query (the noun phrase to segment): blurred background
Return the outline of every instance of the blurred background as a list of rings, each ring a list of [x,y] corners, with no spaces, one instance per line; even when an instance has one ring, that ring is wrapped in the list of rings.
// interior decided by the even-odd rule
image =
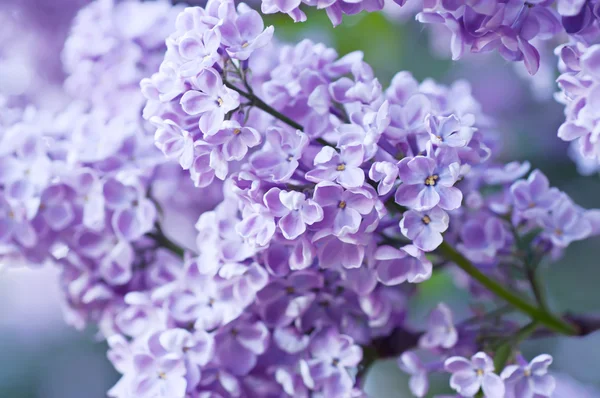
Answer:
[[[493,54],[470,56],[459,62],[451,62],[446,51],[448,35],[443,31],[433,31],[414,21],[410,2],[403,9],[392,3],[385,12],[345,17],[343,25],[333,28],[324,12],[308,12],[308,22],[295,24],[285,15],[266,16],[266,23],[275,25],[278,39],[294,43],[303,38],[323,42],[337,49],[340,55],[360,49],[385,87],[399,70],[409,70],[419,81],[428,77],[447,83],[463,78],[467,79],[486,113],[495,119],[503,140],[503,159],[508,160],[527,160],[547,174],[555,186],[567,192],[583,207],[600,207],[600,181],[597,174],[582,177],[567,154],[567,146],[555,136],[563,117],[563,107],[554,101],[556,70],[552,50],[556,43],[549,43],[540,72],[533,78],[528,76],[521,65],[514,65]],[[106,345],[95,338],[93,330],[78,332],[67,327],[62,319],[57,270],[48,265],[35,269],[0,265],[0,398],[101,398],[118,377],[106,358]],[[63,77],[60,54],[72,17],[88,0],[0,0],[0,95],[15,96],[47,108],[59,109],[65,104],[60,88]],[[600,267],[598,263],[600,238],[572,244],[563,258],[544,269],[549,298],[555,310],[582,313],[600,312]],[[559,398],[600,397],[600,332],[582,339],[543,339],[525,345],[524,354],[529,358],[543,351],[552,354],[559,387],[555,395]],[[411,312],[416,323],[442,299],[456,308],[466,307],[466,295],[455,287],[448,275],[439,274],[423,285]],[[409,397],[406,377],[400,373],[393,361],[378,362],[368,375],[367,389],[374,398]],[[449,391],[440,386],[432,388],[431,395]]]

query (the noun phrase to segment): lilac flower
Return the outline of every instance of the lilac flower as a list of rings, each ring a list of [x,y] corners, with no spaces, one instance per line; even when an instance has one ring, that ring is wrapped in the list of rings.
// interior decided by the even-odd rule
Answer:
[[[377,266],[376,270],[379,281],[386,285],[397,285],[407,281],[411,283],[420,283],[430,278],[432,271],[432,264],[419,249],[412,245],[408,245],[398,249],[388,246],[380,246],[375,253],[375,258],[377,261]]]
[[[391,119],[389,128],[385,131],[385,136],[394,142],[404,140],[408,137],[413,136],[420,136],[426,133],[425,122],[426,117],[431,109],[431,102],[424,94],[416,93],[409,96],[404,103],[396,104],[392,103],[390,107],[390,113]],[[400,84],[400,80],[404,78],[400,72],[395,79],[396,84]],[[389,93],[392,92],[390,87]],[[392,85],[395,85],[393,80]]]
[[[109,348],[107,356],[117,371],[121,373],[127,373],[133,366],[132,360],[133,358],[129,343],[125,337],[119,334],[115,334],[107,338],[107,341]]]
[[[311,199],[306,199],[304,193],[283,191],[278,188],[273,188],[265,194],[264,200],[266,205],[276,216],[281,217],[278,222],[278,226],[286,239],[291,240],[295,239],[301,235],[306,231],[306,225],[311,225],[323,219],[323,211],[320,205]]]
[[[186,368],[186,374],[187,390],[189,391],[196,387],[200,380],[201,376],[200,366],[206,365],[212,358],[214,354],[214,340],[212,335],[200,330],[196,330],[193,334],[184,329],[170,329],[161,333],[158,338],[161,349],[164,349],[165,353],[177,354],[181,356],[184,360]]]
[[[167,307],[170,313],[175,320],[184,323],[194,323],[196,329],[210,331],[236,318],[243,310],[243,308],[235,308],[236,303],[228,290],[229,286],[224,282],[216,279],[210,276],[199,275],[198,267],[192,264],[185,275],[191,287],[180,286],[168,296]]]
[[[166,398],[171,397],[183,397],[186,391],[185,366],[184,362],[178,355],[170,354],[156,357],[150,354],[140,353],[133,356],[133,361],[135,372],[135,376],[132,381],[132,385],[131,389],[134,396],[151,398],[156,397]]]
[[[323,224],[327,226],[331,226],[334,234],[338,236],[355,233],[359,230],[363,217],[372,211],[374,204],[374,198],[370,195],[368,191],[359,189],[349,189],[345,190],[339,185],[325,181],[320,183],[315,187],[314,200],[323,208],[324,212]]]
[[[320,266],[325,269],[330,268],[335,268],[339,266],[350,269],[361,267],[365,253],[365,249],[362,245],[358,245],[356,239],[348,236],[335,236],[330,231],[324,230],[316,232],[313,238],[313,242],[317,248],[317,254]]]
[[[214,69],[205,69],[191,81],[193,90],[188,91],[181,97],[181,105],[184,111],[190,115],[200,115],[199,124],[200,130],[206,135],[214,135],[222,126],[226,113],[235,109],[239,104],[239,94],[223,85],[222,79]]]
[[[252,206],[247,206],[245,212],[243,219],[236,226],[236,231],[244,238],[250,242],[260,246],[267,246],[275,232],[276,228],[274,218],[271,212],[260,204],[256,204]]]
[[[497,255],[498,251],[504,248],[509,238],[509,232],[501,219],[494,217],[482,217],[479,219],[473,218],[464,223],[460,232],[460,236],[462,241],[457,247],[468,258],[472,261],[482,264],[489,264],[497,261]]]
[[[269,333],[265,325],[260,322],[251,322],[241,318],[239,320],[228,325],[220,330],[215,337],[216,358],[219,362],[227,371],[239,376],[245,375],[253,369],[257,361],[257,356],[265,352],[268,346],[269,340]]]
[[[222,58],[217,51],[221,43],[221,38],[218,30],[207,30],[200,34],[195,31],[190,31],[186,33],[180,38],[177,46],[179,54],[184,61],[178,71],[185,77],[190,77],[195,76],[204,70],[210,68]]]
[[[112,248],[108,254],[100,263],[99,271],[105,281],[112,285],[124,285],[125,283],[129,282],[133,274],[134,251],[130,244],[124,241],[121,241]]]
[[[167,352],[174,353],[178,353],[188,359],[191,364],[200,365],[205,365],[211,360],[214,347],[214,341],[213,336],[206,332],[197,330],[192,333],[184,329],[170,329],[160,334],[159,341],[161,345]]]
[[[427,132],[429,133],[431,141],[438,146],[463,147],[469,143],[475,129],[469,126],[463,125],[455,115],[449,115],[451,116],[437,118],[429,115],[425,120]]]
[[[372,12],[383,9],[383,2],[377,1],[373,2],[363,1],[331,0],[321,3],[315,3],[309,0],[295,0],[291,1],[279,0],[264,0],[261,5],[261,11],[266,14],[281,12],[287,14],[296,22],[306,21],[306,14],[299,9],[302,2],[310,6],[315,6],[320,9],[325,9],[328,16],[334,26],[339,25],[342,21],[343,14],[355,14],[364,10]]]
[[[453,322],[452,312],[451,312],[450,308],[443,303],[439,303],[431,312],[428,319],[428,328],[418,342],[421,347],[430,349],[438,347],[449,349],[456,345],[458,338],[458,334]]]
[[[568,16],[573,16],[578,15],[585,3],[585,1],[579,0],[561,0],[557,2],[557,10],[560,15],[570,17]]]
[[[28,218],[27,214],[27,210],[24,206],[16,204],[13,206],[0,195],[0,242],[9,243],[13,238],[18,242],[25,247],[34,247],[37,241],[37,235]]]
[[[542,218],[541,222],[544,229],[541,235],[551,241],[553,245],[559,248],[566,248],[571,242],[583,239],[589,236],[592,230],[590,222],[564,193],[554,206],[551,212]]]
[[[316,247],[305,237],[301,237],[295,241],[291,249],[291,253],[284,258],[286,259],[279,264],[287,263],[290,270],[301,270],[309,268],[313,263],[316,256]],[[282,271],[286,273],[288,271]]]
[[[64,86],[66,91],[74,98],[86,101],[106,111],[134,120],[139,117],[139,111],[144,99],[139,92],[139,82],[149,72],[153,72],[159,65],[165,50],[165,39],[180,9],[164,2],[147,4],[142,2],[130,2],[124,3],[103,1],[90,3],[81,9],[75,18],[71,31],[65,43],[61,58],[67,75]],[[129,23],[123,22],[136,18],[135,22]]]
[[[398,175],[398,166],[392,162],[385,161],[381,162],[374,162],[371,167],[369,171],[369,178],[374,181],[379,182],[377,189],[378,195],[385,195],[390,192],[394,185],[397,179]]]
[[[445,25],[451,33],[451,50],[453,59],[458,59],[467,51],[478,53],[491,51],[496,48],[504,58],[511,61],[518,61],[523,60],[528,71],[532,75],[536,73],[539,67],[540,57],[539,52],[530,42],[536,37],[547,38],[557,34],[561,31],[561,26],[554,12],[545,3],[536,3],[530,7],[520,3],[481,2],[477,3],[473,2],[466,4],[458,2],[440,4],[427,0],[424,4],[424,11],[417,15],[417,20],[423,23],[432,23]]]
[[[494,368],[493,361],[489,356],[482,352],[478,352],[468,360],[462,357],[455,356],[447,359],[444,364],[445,370],[452,374],[450,381],[450,386],[462,396],[467,397],[473,397],[482,388],[486,397],[493,398],[504,398],[505,387],[501,378],[493,372]]]
[[[296,22],[302,22],[306,20],[306,15],[299,8],[300,3],[301,5],[301,0],[283,1],[285,0],[266,0],[261,3],[261,11],[266,14],[270,14],[280,12],[288,14]]]
[[[40,203],[41,213],[49,227],[55,231],[61,231],[70,225],[75,220],[75,213],[71,202],[73,194],[68,186],[60,184],[56,184],[45,189],[40,198]]]
[[[279,128],[270,128],[266,133],[266,144],[261,151],[252,155],[250,159],[250,164],[259,176],[270,178],[273,182],[282,182],[287,181],[298,167],[304,150],[309,145],[309,140],[308,136],[300,131],[290,134],[289,131]]]
[[[211,144],[218,145],[222,145],[222,152],[225,160],[229,161],[236,160],[241,160],[246,156],[248,149],[256,146],[261,143],[262,138],[258,131],[251,127],[241,126],[238,122],[231,120],[227,120],[222,123],[221,129],[213,135],[206,137],[206,141]]]
[[[301,362],[301,373],[305,384],[311,389],[322,389],[325,396],[335,397],[340,396],[346,396],[351,389],[354,383],[346,368],[354,368],[359,364],[362,358],[362,352],[359,346],[355,345],[353,341],[350,337],[339,334],[334,328],[326,328],[317,334],[312,342],[310,347],[311,359]]]
[[[286,326],[302,315],[315,297],[314,290],[324,287],[324,281],[322,275],[312,270],[303,270],[292,273],[284,280],[276,280],[272,282],[257,294],[257,298],[262,316],[267,325],[272,326]]]
[[[513,390],[515,397],[531,398],[536,397],[552,397],[555,387],[555,380],[548,372],[548,368],[552,362],[552,357],[546,354],[542,354],[534,358],[528,364],[522,357],[518,357],[519,365],[509,365],[502,371],[501,376],[508,388]]]
[[[365,177],[364,172],[360,167],[364,160],[364,148],[360,145],[349,146],[343,147],[339,154],[334,148],[326,146],[322,148],[315,158],[313,163],[318,167],[305,174],[308,181],[317,182],[326,181],[337,182],[342,186],[346,188],[354,188],[361,187],[364,183]]]
[[[443,242],[442,233],[447,230],[449,223],[449,215],[439,207],[435,207],[428,211],[419,212],[412,210],[405,212],[401,221],[400,226],[402,234],[411,240],[415,246],[424,251],[433,251]]]
[[[550,188],[548,180],[544,174],[538,170],[534,170],[530,175],[527,180],[520,180],[514,183],[510,189],[516,209],[520,210],[524,218],[532,218],[545,213],[552,208],[559,197],[559,191],[555,188]]]
[[[193,162],[194,156],[194,142],[189,132],[182,129],[175,123],[170,120],[163,121],[159,118],[155,117],[150,120],[156,125],[157,129],[155,135],[155,144],[168,158],[177,159],[182,168],[186,170],[190,168]]]
[[[257,11],[251,9],[242,3],[238,10],[241,12],[235,21],[227,18],[219,28],[223,43],[227,45],[227,53],[233,58],[240,60],[247,60],[254,51],[265,46],[271,40],[274,30],[273,26],[269,26],[265,30],[262,18]],[[229,6],[233,7],[232,2]]]
[[[145,198],[139,187],[125,185],[115,179],[110,179],[102,186],[107,208],[115,210],[112,219],[112,225],[117,236],[129,240],[137,239],[142,235],[152,229],[156,215],[156,207],[149,199]]]
[[[453,210],[460,206],[462,199],[462,192],[454,186],[459,176],[459,165],[456,153],[451,150],[443,150],[434,157],[418,156],[411,158],[404,158],[399,165],[399,174],[402,182],[395,195],[395,200],[398,204],[408,206],[418,211],[429,210],[437,205],[444,210]]]
[[[423,365],[421,361],[414,352],[405,352],[398,358],[397,362],[400,369],[410,375],[409,384],[410,391],[417,397],[424,397],[429,389],[428,372],[427,368]]]
[[[309,397],[309,392],[304,384],[300,375],[296,374],[291,370],[283,367],[279,367],[275,373],[275,380],[281,385],[284,392],[290,396],[299,397]]]
[[[565,111],[566,119],[558,131],[558,137],[566,141],[572,141],[575,149],[581,158],[585,159],[592,164],[597,163],[600,156],[600,146],[598,142],[598,103],[600,95],[600,46],[596,44],[588,47],[585,43],[574,43],[556,48],[556,54],[561,56],[561,62],[559,66],[562,73],[557,80],[562,91],[557,98],[566,105]],[[594,20],[587,4],[578,16],[565,18],[579,26],[583,21],[587,13],[587,22]]]

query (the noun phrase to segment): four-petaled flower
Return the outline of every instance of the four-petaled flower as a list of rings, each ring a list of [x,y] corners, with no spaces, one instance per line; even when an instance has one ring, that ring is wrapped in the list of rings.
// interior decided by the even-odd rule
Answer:
[[[409,383],[409,387],[411,391],[415,396],[420,398],[425,396],[429,388],[428,371],[419,358],[415,353],[408,351],[410,352],[405,352],[399,357],[397,362],[400,369],[410,375]]]
[[[547,398],[552,397],[556,384],[553,376],[548,374],[548,368],[552,363],[552,357],[546,354],[542,354],[534,358],[528,363],[520,356],[517,357],[518,364],[506,366],[500,375],[508,387],[513,389],[514,397],[524,398],[543,397]]]
[[[449,221],[449,215],[439,207],[435,207],[430,210],[420,212],[413,210],[408,211],[404,213],[400,225],[401,231],[403,235],[412,240],[413,244],[420,249],[424,251],[433,251],[443,242],[442,233],[448,229]]]
[[[461,206],[462,193],[459,189],[453,186],[459,178],[460,165],[455,152],[451,149],[440,148],[435,156],[419,156],[403,159],[399,164],[399,175],[402,183],[397,190],[395,196],[396,203],[421,211],[432,209],[436,205],[445,210],[453,210]]]
[[[292,191],[283,191],[278,188],[273,188],[265,194],[264,200],[266,205],[276,217],[281,217],[278,222],[278,226],[286,239],[291,240],[295,239],[301,235],[306,231],[306,225],[312,225],[317,222],[323,220],[323,208],[312,199],[307,199],[303,193]]]
[[[192,79],[192,90],[186,92],[181,99],[181,105],[184,111],[190,115],[200,115],[199,122],[199,129],[206,135],[213,135],[220,129],[224,121],[226,114],[239,106],[239,94],[224,85],[220,75],[213,69],[203,69],[198,76]]]
[[[377,262],[376,270],[379,281],[386,285],[397,285],[407,281],[411,283],[420,283],[430,278],[432,273],[432,263],[427,259],[422,251],[410,244],[399,249],[389,246],[380,246],[375,253],[375,258]]]
[[[354,188],[361,187],[365,180],[365,173],[360,167],[364,160],[364,149],[362,145],[353,145],[343,147],[339,153],[334,148],[327,146],[322,148],[315,158],[313,163],[318,167],[306,173],[306,180],[314,182],[327,181],[336,182],[346,188]]]
[[[504,382],[498,375],[494,373],[494,365],[492,359],[486,354],[482,352],[478,352],[469,360],[463,357],[455,356],[447,359],[444,363],[444,367],[446,371],[452,374],[450,381],[450,386],[462,396],[467,397],[472,397],[476,395],[481,388],[487,398],[504,398],[505,388]]]
[[[316,185],[314,196],[314,200],[323,208],[324,212],[323,225],[331,227],[334,234],[338,236],[355,233],[359,230],[364,215],[370,213],[374,207],[375,201],[368,191],[361,189],[349,189],[345,190],[339,185],[325,181]]]
[[[449,349],[456,345],[458,338],[458,334],[453,322],[452,312],[448,306],[441,302],[437,307],[432,310],[428,319],[428,326],[426,332],[420,337],[419,344],[421,347],[430,349],[438,347]]]

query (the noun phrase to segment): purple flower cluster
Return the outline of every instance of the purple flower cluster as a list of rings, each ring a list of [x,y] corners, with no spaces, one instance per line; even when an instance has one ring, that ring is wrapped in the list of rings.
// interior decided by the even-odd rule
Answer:
[[[485,352],[475,352],[477,344],[474,340],[474,318],[463,321],[455,324],[449,307],[442,303],[430,312],[428,329],[422,336],[419,342],[419,350],[427,350],[441,358],[424,364],[415,350],[403,353],[398,360],[399,368],[410,375],[410,390],[417,397],[425,397],[429,388],[429,374],[440,372],[450,373],[450,387],[456,391],[460,397],[475,397],[481,390],[485,397],[493,398],[518,397],[551,397],[555,388],[554,378],[548,372],[548,368],[552,362],[552,356],[545,354],[539,355],[529,363],[518,354],[514,364],[508,365],[500,372],[496,372],[492,358]],[[464,352],[473,352],[469,358],[464,357]],[[481,331],[485,331],[485,326],[480,324]]]
[[[600,17],[599,2],[592,0],[583,1],[579,0],[558,0],[556,8],[561,17],[561,21],[564,28],[567,33],[584,42],[588,42],[591,40],[597,40],[600,26],[598,24]]]
[[[467,52],[472,52],[476,53],[496,50],[506,59],[510,61],[523,61],[530,74],[535,74],[539,68],[540,60],[539,52],[531,42],[535,39],[549,39],[561,32],[562,28],[558,14],[550,6],[551,2],[499,1],[492,0],[480,2],[460,1],[424,1],[423,10],[417,16],[417,20],[423,23],[444,24],[452,34],[451,47],[453,59],[458,59]]]
[[[66,41],[62,55],[63,65],[67,76],[64,86],[67,93],[73,98],[93,101],[96,107],[100,106],[109,112],[117,113],[121,111],[135,116],[144,103],[143,97],[139,95],[139,80],[156,70],[164,55],[164,40],[179,9],[171,6],[170,1],[162,0],[147,4],[136,1],[119,2],[114,0],[98,0],[81,9],[74,20],[70,34]]]
[[[597,1],[566,0],[552,1],[495,0],[475,1],[458,0],[454,1],[425,0],[421,2],[414,0],[406,6],[407,0],[393,0],[400,6],[405,6],[411,12],[417,11],[416,19],[421,23],[445,26],[451,36],[449,43],[453,60],[461,58],[465,53],[483,53],[497,50],[507,61],[523,61],[528,72],[532,75],[536,73],[540,66],[540,48],[546,40],[552,39],[565,32],[575,39],[587,43],[596,42],[599,34],[600,9]],[[326,10],[327,14],[335,26],[342,22],[342,14],[354,14],[364,11],[377,11],[383,9],[384,1],[330,1],[322,3],[303,1],[264,0],[261,7],[263,13],[268,14],[277,12],[286,13],[292,17],[295,22],[306,20],[306,15],[299,9],[300,3]]]
[[[595,168],[600,162],[600,145],[598,141],[600,115],[598,111],[598,102],[600,98],[600,45],[587,46],[582,43],[574,43],[558,47],[556,52],[560,57],[560,68],[562,73],[557,81],[562,91],[557,95],[557,99],[565,105],[566,120],[558,130],[558,136],[563,140],[573,142],[573,149],[577,159],[581,159],[578,163],[587,164]]]
[[[264,14],[283,13],[287,14],[292,18],[294,22],[304,22],[307,18],[305,13],[299,8],[303,4],[311,7],[315,7],[320,10],[325,9],[327,15],[335,27],[342,22],[343,15],[354,15],[364,11],[373,12],[382,10],[385,4],[384,0],[327,0],[322,2],[311,0],[263,0],[261,3],[261,10]],[[403,4],[405,0],[394,0],[399,4]]]
[[[179,14],[176,31],[167,40],[168,51],[158,73],[141,83],[148,101],[143,115],[156,126],[155,143],[168,158],[177,159],[198,187],[210,185],[216,178],[225,180],[226,200],[198,220],[198,258],[186,260],[182,281],[149,296],[156,308],[167,309],[161,331],[171,328],[201,329],[215,338],[211,361],[197,364],[206,375],[188,382],[187,391],[208,391],[239,396],[278,395],[304,396],[312,392],[341,397],[357,393],[353,376],[361,357],[357,346],[402,326],[404,309],[396,306],[407,299],[407,291],[396,286],[426,281],[432,274],[432,264],[425,254],[440,247],[444,232],[465,256],[490,273],[507,274],[498,258],[513,251],[525,235],[536,232],[535,248],[542,254],[557,251],[593,232],[592,225],[582,228],[586,214],[536,172],[527,180],[520,180],[529,170],[528,164],[496,165],[489,160],[496,142],[488,122],[464,81],[447,88],[429,80],[419,84],[408,72],[399,73],[385,92],[358,52],[338,59],[335,51],[306,40],[293,47],[268,43],[273,29],[265,29],[259,15],[242,4],[235,9],[230,3],[209,2],[205,9],[189,8]],[[476,352],[475,332],[460,338],[448,308],[441,306],[421,341],[422,347],[448,354],[459,345],[457,353]],[[471,372],[478,377],[465,376],[466,369],[457,369],[455,388],[475,392],[484,384],[501,397],[505,385],[476,354]],[[415,360],[405,366],[415,378],[416,391],[425,391],[423,372]],[[249,32],[238,49],[228,35],[235,30]],[[245,328],[264,330],[253,334],[257,341],[236,340]],[[241,358],[228,357],[234,340]],[[133,368],[124,373],[124,380],[132,379]],[[479,377],[480,368],[491,376]]]
[[[358,51],[339,58],[334,49],[305,40],[295,45],[279,45],[257,11],[231,0],[209,0],[205,7],[181,8],[160,2],[98,0],[80,11],[64,49],[65,90],[73,99],[69,107],[58,114],[0,104],[0,251],[2,258],[60,265],[67,321],[79,327],[94,321],[110,346],[109,359],[123,376],[108,394],[116,398],[298,397],[363,397],[364,347],[379,351],[383,341],[402,330],[415,341],[399,358],[399,367],[411,375],[410,388],[417,397],[427,395],[429,372],[450,372],[450,385],[460,396],[473,397],[481,391],[488,397],[550,397],[555,386],[547,371],[552,358],[541,354],[529,363],[519,357],[497,370],[489,354],[504,342],[489,339],[493,331],[509,337],[519,332],[519,323],[474,308],[474,317],[458,322],[449,306],[439,303],[419,333],[407,320],[408,302],[437,267],[467,262],[478,273],[463,284],[488,308],[492,297],[479,283],[484,277],[522,287],[525,278],[547,255],[557,256],[572,242],[600,233],[600,211],[582,209],[537,170],[529,174],[529,163],[500,163],[494,158],[497,136],[464,80],[447,87],[430,80],[419,83],[407,72],[399,72],[385,90]],[[508,59],[523,60],[534,73],[538,54],[528,41],[556,33],[556,16],[545,3],[492,3],[426,4],[423,21],[444,23],[454,28],[456,53],[497,48]],[[579,141],[594,143],[594,47],[567,47],[561,52],[569,70],[561,77],[574,105],[570,130],[588,128]],[[344,14],[377,9],[381,3],[332,2],[319,4],[336,24]],[[263,3],[263,12],[281,11],[303,20],[300,3]],[[430,362],[423,362],[419,351],[429,351]],[[464,274],[455,273],[457,283],[465,282]]]
[[[164,283],[161,275],[177,263],[177,258],[163,249],[157,249],[156,241],[146,235],[155,232],[155,224],[161,217],[160,212],[198,217],[204,206],[188,190],[193,187],[182,170],[165,162],[142,123],[140,112],[144,98],[137,87],[147,68],[155,69],[165,49],[155,25],[168,21],[167,15],[174,12],[167,3],[117,3],[100,1],[83,8],[67,41],[64,56],[68,76],[65,86],[73,101],[67,109],[58,113],[28,108],[3,108],[0,141],[3,147],[0,157],[0,242],[2,258],[8,262],[23,261],[34,264],[51,262],[62,266],[61,282],[65,293],[65,311],[68,322],[82,328],[88,320],[99,322],[113,305],[121,305],[126,292]],[[166,187],[174,184],[189,192],[188,198],[177,200],[164,194]],[[147,21],[147,26],[123,25],[122,18],[129,19],[132,13]],[[109,80],[114,83],[115,70],[123,79],[117,86],[106,84]],[[137,53],[137,57],[121,57],[126,52]]]

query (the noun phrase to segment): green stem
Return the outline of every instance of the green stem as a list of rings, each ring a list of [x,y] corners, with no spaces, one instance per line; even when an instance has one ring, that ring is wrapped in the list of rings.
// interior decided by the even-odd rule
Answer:
[[[522,312],[530,316],[532,320],[536,321],[550,329],[562,334],[569,335],[578,335],[579,331],[574,325],[543,310],[533,305],[518,295],[505,288],[502,284],[490,278],[484,274],[477,268],[465,257],[446,242],[443,242],[439,249],[448,259],[452,261],[464,271],[497,296]]]
[[[237,92],[242,96],[249,100],[251,105],[256,107],[271,115],[276,118],[290,126],[300,131],[304,131],[304,127],[290,118],[281,113],[270,106],[262,100],[252,92],[247,92],[237,87],[228,81],[224,80],[224,85],[229,88]],[[324,146],[333,146],[332,144],[321,138],[316,138],[315,141]]]
[[[546,312],[550,312],[550,310],[546,300],[541,286],[540,286],[536,270],[526,265],[526,274],[533,293],[536,300],[541,309]]]
[[[538,232],[533,232],[533,235],[527,236],[524,240],[519,234],[517,229],[511,224],[511,227],[519,249],[525,252],[524,261],[525,275],[529,283],[534,296],[541,309],[549,313],[550,309],[548,305],[540,283],[539,282],[539,277],[537,270],[540,259],[536,260],[532,251],[527,243],[531,241],[533,237],[537,236]]]
[[[249,93],[237,87],[228,81],[224,80],[224,85],[229,88],[237,92],[242,96],[250,100],[252,105],[270,114],[281,121],[298,130],[303,130],[303,126],[279,112],[267,104],[258,97],[252,93]]]
[[[506,305],[495,309],[482,315],[477,315],[465,320],[460,323],[461,326],[482,322],[492,319],[498,318],[514,310],[514,306]]]
[[[156,228],[156,232],[150,232],[145,235],[154,240],[159,246],[166,249],[170,251],[174,254],[183,259],[185,250],[170,240],[163,232],[159,224],[157,222],[155,226]]]
[[[499,373],[503,370],[511,356],[515,347],[535,332],[539,325],[537,321],[533,321],[518,330],[514,335],[509,337],[508,341],[503,343],[495,350],[494,357],[494,362],[495,370]]]

